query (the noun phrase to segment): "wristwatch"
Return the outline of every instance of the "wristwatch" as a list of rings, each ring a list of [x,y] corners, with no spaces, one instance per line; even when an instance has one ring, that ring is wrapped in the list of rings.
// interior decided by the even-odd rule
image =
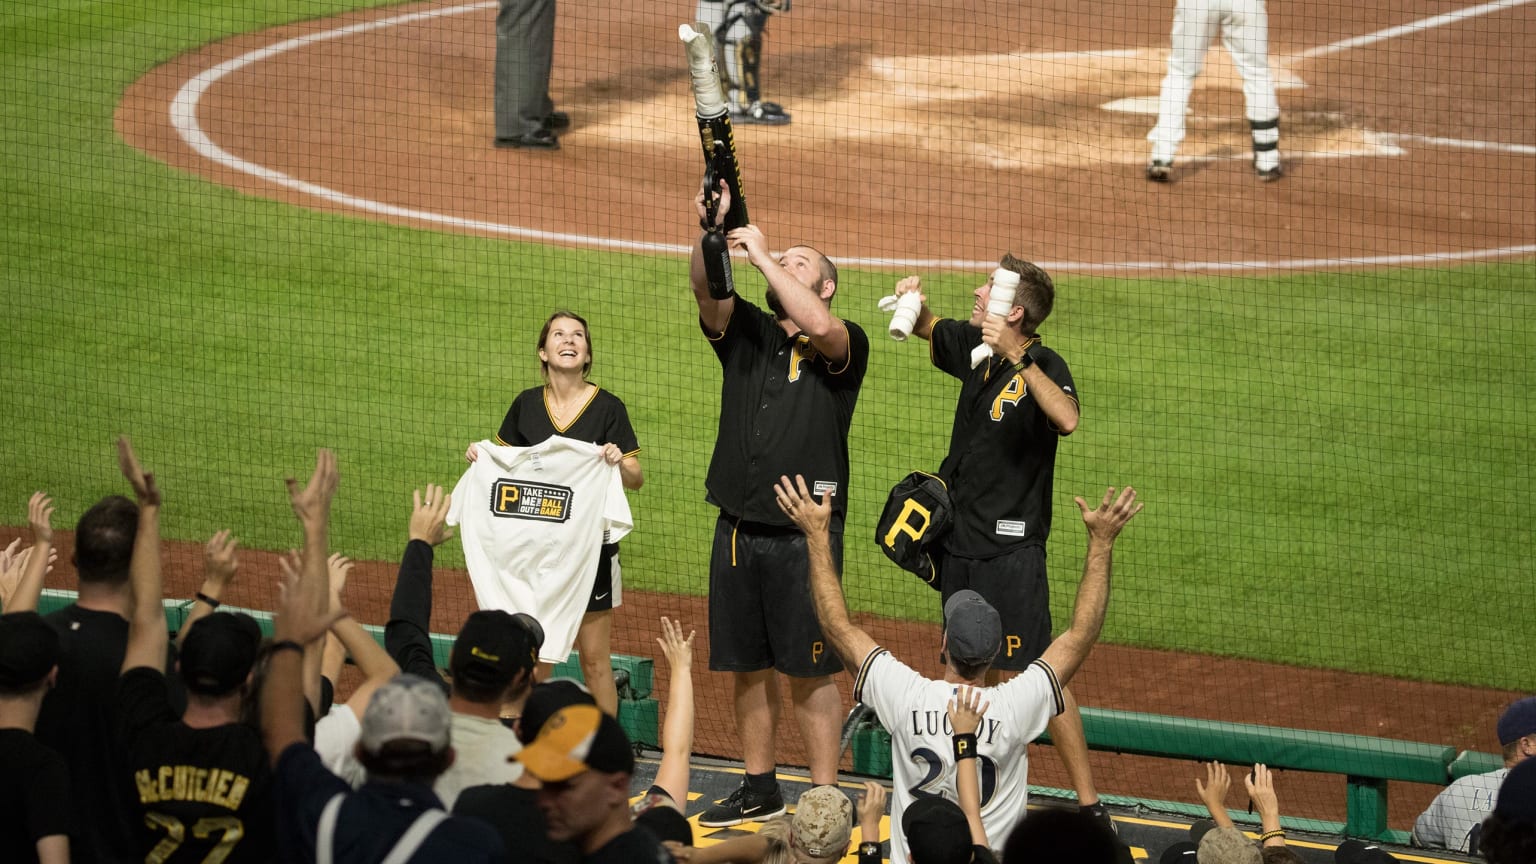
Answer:
[[[1027,347],[1022,353],[1021,359],[1014,365],[1018,371],[1022,371],[1028,368],[1034,364],[1034,360]]]

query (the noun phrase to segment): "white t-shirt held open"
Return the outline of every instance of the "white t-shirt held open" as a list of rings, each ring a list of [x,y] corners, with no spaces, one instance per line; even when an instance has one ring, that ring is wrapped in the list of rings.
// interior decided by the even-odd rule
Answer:
[[[499,446],[490,441],[478,442],[479,459],[471,464],[453,491],[447,524],[459,526],[467,565],[479,608],[529,613],[541,623],[546,636],[540,659],[554,664],[568,658],[596,576],[602,542],[617,542],[634,527],[618,467],[605,462],[597,445],[554,436],[532,447]]]

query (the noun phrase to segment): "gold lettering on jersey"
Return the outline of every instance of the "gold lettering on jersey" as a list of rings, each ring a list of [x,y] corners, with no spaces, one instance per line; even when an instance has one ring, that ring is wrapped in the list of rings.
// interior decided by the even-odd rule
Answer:
[[[811,654],[813,663],[819,662],[821,657],[824,652],[824,645],[821,640],[815,640],[812,644]]]
[[[812,345],[808,336],[801,335],[796,338],[795,344],[791,351],[788,379],[789,383],[794,383],[800,378],[804,363],[815,360],[818,355],[816,348]]]
[[[141,803],[146,805],[164,801],[188,801],[213,804],[232,810],[238,810],[250,785],[250,778],[224,769],[212,769],[187,765],[162,765],[154,769],[141,769],[135,772],[135,782]]]
[[[932,511],[910,498],[903,502],[903,508],[881,542],[888,548],[893,548],[898,534],[905,534],[915,542],[920,542],[931,523]],[[913,525],[912,516],[921,516],[921,525]]]
[[[1005,637],[1005,649],[1007,657],[1012,657],[1015,651],[1021,648],[1022,643],[1020,637],[1010,634]]]
[[[1000,421],[1003,417],[1005,404],[1010,405],[1015,405],[1027,395],[1027,390],[1021,373],[1013,376],[993,400],[990,411],[990,418],[994,421]]]
[[[500,479],[492,486],[491,507],[494,516],[557,522],[565,522],[569,519],[572,491],[569,487],[505,479]]]

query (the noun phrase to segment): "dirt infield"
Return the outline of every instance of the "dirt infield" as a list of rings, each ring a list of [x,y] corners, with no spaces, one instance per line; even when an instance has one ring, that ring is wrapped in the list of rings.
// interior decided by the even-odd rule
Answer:
[[[1003,245],[1060,267],[1129,262],[1151,269],[1242,262],[1241,268],[1432,253],[1451,255],[1530,245],[1536,237],[1536,212],[1529,207],[1536,109],[1528,84],[1532,10],[1520,7],[1342,50],[1327,45],[1447,11],[1444,2],[1285,3],[1271,11],[1271,53],[1280,89],[1288,176],[1280,185],[1254,182],[1237,78],[1223,51],[1215,50],[1198,87],[1176,183],[1160,187],[1141,178],[1151,117],[1102,107],[1155,105],[1171,13],[1163,4],[1046,4],[997,12],[994,4],[854,3],[813,2],[771,23],[768,64],[772,93],[796,113],[791,127],[738,129],[753,216],[774,237],[810,237],[837,259],[992,260]],[[493,5],[422,4],[368,11],[239,36],[172,59],[129,87],[115,118],[126,141],[169,163],[245,191],[322,209],[369,212],[392,221],[577,244],[592,239],[673,246],[690,240],[686,200],[701,167],[676,27],[694,8],[571,2],[560,5],[553,96],[575,121],[558,154],[493,150],[490,96]],[[228,61],[235,67],[180,105],[224,161],[194,151],[169,123],[174,96],[190,79]],[[246,53],[299,37],[311,40],[256,59]],[[336,29],[394,23],[341,36]],[[1456,140],[1456,145],[1390,135]]]
[[[1503,707],[1523,694],[1451,685],[1423,683],[1217,657],[1100,644],[1071,686],[1084,706],[1378,736],[1496,752],[1495,723]],[[707,609],[704,598],[626,590],[614,627],[614,652],[656,658],[655,697],[664,701],[668,678],[654,640],[659,616],[668,615],[697,630],[696,657],[708,656]],[[1090,756],[1101,793],[1193,802],[1196,764],[1095,752]],[[731,737],[731,686],[728,674],[706,672],[702,659],[696,664],[698,753],[739,757]],[[1344,821],[1344,778],[1281,771],[1278,782],[1286,815]],[[356,618],[366,623],[385,624],[397,563],[359,562],[349,580],[344,600]],[[274,553],[242,549],[240,574],[224,602],[248,608],[271,609],[278,568]],[[440,569],[435,576],[433,632],[454,633],[471,607],[467,573]],[[167,596],[190,598],[200,585],[202,549],[197,544],[168,543],[165,554]],[[859,614],[855,620],[886,645],[938,644],[937,627]],[[1428,785],[1393,783],[1390,801],[1390,825],[1406,830],[1438,790]],[[1059,759],[1046,746],[1031,747],[1030,783],[1070,789]],[[73,548],[72,532],[60,531],[56,543],[64,553],[47,586],[73,590],[76,582],[68,551]],[[779,752],[782,764],[804,764],[798,736],[787,730]],[[922,673],[938,678],[942,672],[935,654],[902,657]],[[22,529],[0,527],[0,547],[26,532]],[[850,676],[837,675],[845,706],[850,703]],[[356,671],[349,668],[340,688],[344,695],[357,683]]]

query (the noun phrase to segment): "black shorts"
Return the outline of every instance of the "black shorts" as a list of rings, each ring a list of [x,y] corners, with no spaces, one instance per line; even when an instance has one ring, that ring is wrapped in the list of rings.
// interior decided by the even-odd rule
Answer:
[[[619,543],[602,544],[596,576],[586,612],[598,612],[610,610],[620,605],[619,591],[621,584],[619,554]]]
[[[946,600],[955,592],[968,588],[977,592],[999,612],[1004,641],[992,667],[1003,670],[1022,671],[1045,651],[1051,640],[1051,619],[1044,547],[1031,544],[988,559],[977,559],[952,556],[941,550],[934,558],[940,581],[942,599]]]
[[[772,668],[792,677],[808,678],[834,674],[844,668],[818,625],[808,582],[808,563],[805,539],[798,529],[742,523],[722,513],[717,521],[711,557],[709,598],[710,666],[711,671],[751,672]],[[831,534],[831,549],[834,565],[842,571],[842,534]]]

